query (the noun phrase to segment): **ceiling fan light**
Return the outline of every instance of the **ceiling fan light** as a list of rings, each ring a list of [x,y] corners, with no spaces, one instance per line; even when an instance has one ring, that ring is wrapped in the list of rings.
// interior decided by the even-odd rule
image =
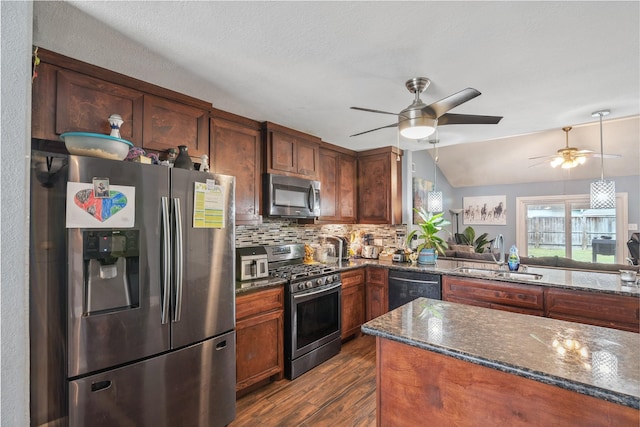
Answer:
[[[431,135],[435,130],[435,120],[428,117],[414,117],[416,118],[405,119],[401,119],[398,126],[400,133],[404,138],[411,139],[423,139]]]
[[[555,168],[563,163],[563,158],[559,157],[556,157],[550,161],[550,165],[554,168]]]
[[[583,163],[584,165],[587,159],[585,158],[587,157],[580,156],[582,157],[578,157],[577,162],[578,160],[578,164],[582,165]]]

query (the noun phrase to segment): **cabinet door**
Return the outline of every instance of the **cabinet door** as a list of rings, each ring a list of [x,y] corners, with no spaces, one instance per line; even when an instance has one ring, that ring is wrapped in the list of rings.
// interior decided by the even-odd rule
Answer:
[[[276,171],[297,173],[297,146],[296,139],[292,136],[284,133],[276,132],[270,132],[270,160],[270,168]]]
[[[246,127],[242,125],[224,120],[211,119],[211,160],[212,170],[216,173],[236,176],[236,224],[261,222],[260,210],[261,190],[261,137],[260,130]]]
[[[337,198],[337,204],[339,207],[339,217],[342,222],[347,222],[352,223],[356,221],[356,214],[357,194],[356,190],[357,174],[356,160],[355,157],[341,154],[339,158],[339,184]]]
[[[547,316],[552,318],[613,328],[634,332],[640,332],[640,300],[636,297],[620,295],[601,294],[590,292],[554,289],[548,289],[545,295]]]
[[[380,224],[400,224],[402,220],[402,191],[401,162],[397,161],[399,154],[390,149],[378,150],[371,154],[365,154],[359,153],[358,162],[358,211],[359,223]]]
[[[351,335],[360,336],[360,326],[364,323],[365,315],[365,304],[364,300],[365,288],[364,284],[343,289],[342,293],[342,326],[341,337],[343,340]]]
[[[296,172],[301,175],[303,175],[312,179],[319,179],[319,144],[302,140],[297,140],[297,167]]]
[[[340,219],[339,210],[338,188],[339,182],[339,153],[331,150],[320,149],[320,171],[321,193],[321,207],[320,220],[333,220],[337,221]]]
[[[124,120],[120,130],[121,137],[131,142],[135,145],[140,145],[142,138],[143,94],[135,90],[78,73],[64,70],[58,70],[56,84],[55,134],[59,135],[65,132],[76,131],[109,134],[111,130],[108,119],[111,114],[119,114]]]
[[[204,154],[209,155],[209,128],[208,111],[170,100],[150,95],[144,95],[144,108],[143,147],[154,150],[162,151],[182,145],[186,145],[190,156],[196,158]]]
[[[360,336],[360,326],[364,323],[365,315],[365,268],[358,269],[346,271],[341,274],[342,286],[342,330],[341,337],[343,340],[348,337],[353,335]]]
[[[388,270],[384,268],[368,267],[366,269],[366,322],[388,312]]]
[[[237,322],[236,329],[236,391],[240,390],[274,375],[281,375],[283,368],[283,311],[279,310],[253,316]]]

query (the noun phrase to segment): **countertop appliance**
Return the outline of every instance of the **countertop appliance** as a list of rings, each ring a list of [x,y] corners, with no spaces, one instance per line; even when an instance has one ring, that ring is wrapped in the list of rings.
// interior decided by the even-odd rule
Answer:
[[[327,243],[333,245],[335,257],[340,261],[349,259],[349,242],[346,237],[338,236],[326,236]]]
[[[321,264],[303,264],[304,252],[304,244],[289,244],[266,247],[269,261],[270,275],[287,279],[285,287],[285,376],[289,379],[294,379],[339,353],[341,348],[341,277],[338,268]]]
[[[320,214],[320,182],[303,178],[273,174],[265,174],[263,179],[264,211],[267,216],[274,217],[309,218],[317,218]]]
[[[234,192],[235,178],[161,166],[77,156],[66,156],[32,151],[30,294],[31,419],[32,425],[107,426],[124,425],[147,426],[225,426],[235,418],[235,269]]]
[[[388,281],[389,285],[388,292],[388,297],[389,311],[397,308],[419,297],[422,297],[441,300],[441,276],[437,274],[397,270],[391,269],[389,273]]]
[[[237,279],[241,281],[258,279],[261,278],[268,277],[268,261],[266,249],[262,246],[257,246],[253,247],[236,248],[236,271]]]

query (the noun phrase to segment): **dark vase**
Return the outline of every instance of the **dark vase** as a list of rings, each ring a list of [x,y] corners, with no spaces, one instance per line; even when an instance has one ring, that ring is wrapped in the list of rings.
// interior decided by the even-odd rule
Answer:
[[[178,146],[179,152],[174,163],[174,167],[183,169],[194,170],[194,165],[189,155],[188,151],[188,147],[183,145]]]

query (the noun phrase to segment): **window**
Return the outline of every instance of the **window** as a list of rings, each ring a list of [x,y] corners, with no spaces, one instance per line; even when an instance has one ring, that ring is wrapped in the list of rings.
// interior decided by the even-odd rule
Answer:
[[[566,257],[577,261],[607,263],[623,263],[625,258],[628,203],[626,193],[618,193],[616,197],[616,209],[589,209],[589,195],[552,196],[540,197],[517,197],[516,203],[517,226],[516,224],[516,243],[522,256],[555,256]]]

